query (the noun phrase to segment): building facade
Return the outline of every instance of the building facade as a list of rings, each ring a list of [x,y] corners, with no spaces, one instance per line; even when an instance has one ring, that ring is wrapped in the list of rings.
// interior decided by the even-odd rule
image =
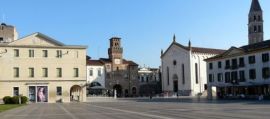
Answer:
[[[162,92],[161,85],[161,74],[160,69],[156,68],[152,68],[142,67],[143,68],[139,68],[138,73],[138,78],[140,87],[140,91],[139,92],[140,96],[147,96],[156,94],[160,94]]]
[[[106,95],[105,80],[105,65],[99,60],[94,60],[88,59],[87,62],[87,83],[88,95]]]
[[[251,6],[248,19],[249,21],[248,27],[249,39],[249,44],[244,46],[238,47],[232,47],[222,54],[213,57],[206,60],[208,64],[208,85],[209,93],[213,89],[217,90],[216,94],[218,98],[257,98],[259,95],[270,96],[270,64],[269,60],[270,46],[270,40],[263,40],[263,16],[261,7],[258,0],[252,0]],[[208,97],[213,98],[212,92]]]
[[[41,33],[34,33],[20,39],[17,39],[17,33],[14,26],[7,26],[10,27],[6,29],[7,25],[3,24],[1,26],[0,32],[5,34],[0,34],[0,40],[2,37],[4,42],[0,42],[0,73],[1,71],[0,80],[0,98],[3,98],[5,96],[16,96],[20,95],[27,96],[30,102],[46,102],[50,103],[59,102],[82,101],[86,101],[86,86],[85,88],[86,80],[86,64],[85,60],[86,54],[86,46],[78,46],[66,45],[51,38]]]
[[[123,58],[123,49],[121,45],[121,38],[116,37],[112,37],[110,40],[110,46],[108,49],[108,54],[109,58],[101,58],[97,61],[102,63],[105,69],[105,87],[107,91],[107,95],[112,96],[114,96],[115,91],[117,93],[115,94],[119,97],[138,96],[139,88],[139,81],[137,80],[138,74],[138,66],[135,62],[127,60]]]
[[[225,51],[222,50],[196,47],[192,47],[190,41],[188,46],[185,46],[180,44],[176,42],[176,39],[174,35],[173,41],[167,50],[163,53],[163,51],[161,52],[162,74],[162,89],[164,94],[167,95],[193,96],[204,93],[207,87],[207,83],[206,62],[203,60],[212,57],[221,53]]]

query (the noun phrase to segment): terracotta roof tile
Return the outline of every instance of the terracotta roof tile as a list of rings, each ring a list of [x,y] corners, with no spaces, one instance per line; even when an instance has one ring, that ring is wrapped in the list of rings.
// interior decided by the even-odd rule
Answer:
[[[103,66],[104,64],[99,60],[87,60],[87,65],[94,66]]]
[[[206,48],[196,47],[192,47],[192,52],[204,53],[215,54],[221,54],[225,52],[227,50],[214,49]]]

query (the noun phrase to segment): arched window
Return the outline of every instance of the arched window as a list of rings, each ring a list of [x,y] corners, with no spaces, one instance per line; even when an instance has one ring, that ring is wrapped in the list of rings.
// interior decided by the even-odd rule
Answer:
[[[260,25],[258,27],[258,32],[262,32],[262,29]]]
[[[254,16],[254,21],[256,21],[256,16]]]
[[[254,26],[254,32],[257,32],[257,28],[258,27]]]

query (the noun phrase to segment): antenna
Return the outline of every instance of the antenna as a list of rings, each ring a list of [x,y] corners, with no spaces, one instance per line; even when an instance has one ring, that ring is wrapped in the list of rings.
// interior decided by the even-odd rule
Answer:
[[[4,23],[6,18],[4,12],[2,15],[2,23]]]

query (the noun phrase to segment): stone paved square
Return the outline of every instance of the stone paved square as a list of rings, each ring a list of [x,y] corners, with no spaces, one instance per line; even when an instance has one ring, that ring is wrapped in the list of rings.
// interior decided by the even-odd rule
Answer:
[[[211,101],[203,100],[199,101],[190,99],[155,99],[151,100],[147,99],[122,99],[117,101],[105,102],[79,103],[71,103],[63,104],[59,103],[53,104],[32,104],[4,112],[0,114],[1,119],[229,119],[227,118],[234,119],[269,119],[270,113],[267,111],[270,110],[269,101],[243,101],[239,100],[235,101]]]

